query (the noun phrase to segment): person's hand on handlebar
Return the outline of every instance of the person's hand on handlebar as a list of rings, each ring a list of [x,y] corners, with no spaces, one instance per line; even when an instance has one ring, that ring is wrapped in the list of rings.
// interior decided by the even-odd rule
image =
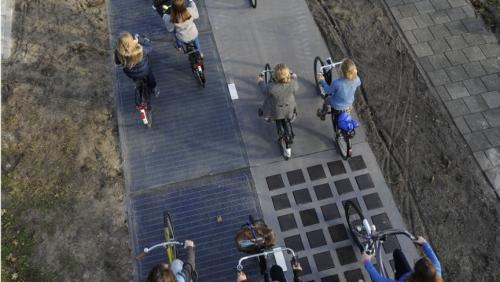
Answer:
[[[422,236],[418,236],[416,241],[414,242],[420,245],[421,246],[426,243],[427,243],[426,238],[425,240]]]
[[[239,271],[241,272],[238,272],[237,277],[237,282],[246,282],[247,280],[247,278],[244,272],[243,271]]]
[[[371,261],[372,257],[372,255],[370,255],[365,252],[363,252],[361,259],[362,262]]]
[[[291,73],[290,76],[292,79],[297,79],[297,74],[293,73]]]
[[[189,247],[193,247],[194,249],[194,242],[191,240],[185,240],[184,247],[185,248]]]
[[[325,80],[324,76],[322,74],[318,74],[317,77],[318,81],[320,81]]]
[[[259,74],[257,77],[257,82],[265,81],[264,80],[263,74]]]

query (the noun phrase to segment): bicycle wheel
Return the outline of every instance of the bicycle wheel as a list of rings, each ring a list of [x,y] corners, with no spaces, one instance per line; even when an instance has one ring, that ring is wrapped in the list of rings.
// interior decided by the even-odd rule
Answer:
[[[147,121],[148,119],[147,127],[150,128],[152,127],[152,109],[150,105],[149,105],[145,111],[146,113]]]
[[[339,130],[335,133],[336,135],[335,139],[337,148],[339,152],[339,153],[344,160],[346,160],[350,157],[352,152],[351,145],[351,141],[349,137],[341,130]]]
[[[362,253],[364,251],[364,247],[362,243],[365,241],[368,235],[362,223],[365,218],[359,208],[353,201],[347,200],[344,204],[344,209],[350,233],[353,240]]]
[[[165,211],[163,215],[164,223],[164,233],[165,241],[168,241],[175,240],[175,236],[174,229],[171,218],[169,213]],[[175,260],[177,255],[177,251],[175,245],[168,245],[166,248],[166,253],[169,264],[170,264]]]
[[[250,0],[250,3],[253,8],[256,8],[257,6],[257,0]]]
[[[271,80],[272,76],[271,68],[269,64],[270,63],[266,63],[264,70],[265,70],[264,75],[264,80],[267,85]]]
[[[314,60],[314,74],[316,85],[318,95],[322,96],[320,97],[325,97],[325,94],[321,87],[318,79],[318,75],[321,74],[322,74],[321,69],[322,66],[324,66],[324,63],[318,55]]]

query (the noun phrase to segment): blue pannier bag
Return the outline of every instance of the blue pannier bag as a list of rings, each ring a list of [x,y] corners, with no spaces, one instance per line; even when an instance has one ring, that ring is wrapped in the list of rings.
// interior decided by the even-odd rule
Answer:
[[[337,118],[338,122],[339,129],[340,128],[345,131],[350,132],[359,126],[359,124],[356,120],[352,119],[351,115],[350,114],[346,112],[341,112]]]

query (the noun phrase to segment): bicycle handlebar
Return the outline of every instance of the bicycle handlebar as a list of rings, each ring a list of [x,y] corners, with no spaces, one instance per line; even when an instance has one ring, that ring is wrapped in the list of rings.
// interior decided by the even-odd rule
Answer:
[[[320,67],[320,73],[323,74],[324,69],[329,68],[329,69],[334,68],[337,66],[342,64],[342,61],[338,62],[335,62],[331,64],[327,64],[323,66]]]
[[[256,257],[262,256],[266,256],[270,254],[279,253],[277,252],[287,251],[289,254],[290,252],[295,259],[296,255],[295,253],[292,249],[285,247],[278,247],[268,251],[264,251],[264,252],[251,255],[240,258],[238,262],[237,269],[238,271],[242,271],[243,269],[242,262],[245,260]]]
[[[148,248],[149,247],[144,248],[143,252],[136,256],[136,259],[142,259],[146,254],[155,249],[161,247],[166,248],[167,245],[175,245],[184,246],[184,244],[183,242],[175,241],[168,241],[160,243],[159,243],[152,246]]]

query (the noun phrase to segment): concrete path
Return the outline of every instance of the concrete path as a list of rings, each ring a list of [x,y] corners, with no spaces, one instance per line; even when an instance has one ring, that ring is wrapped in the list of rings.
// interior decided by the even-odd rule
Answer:
[[[438,94],[446,105],[455,122],[468,144],[480,166],[486,175],[497,194],[500,198],[500,47],[498,39],[492,34],[486,31],[485,26],[481,18],[476,15],[469,1],[461,0],[427,0],[423,1],[409,0],[385,0],[417,58]]]
[[[11,34],[12,24],[13,4],[13,0],[2,0],[1,5],[0,13],[1,19],[1,43],[2,47],[1,50],[2,56],[2,60],[10,58],[11,48]]]

